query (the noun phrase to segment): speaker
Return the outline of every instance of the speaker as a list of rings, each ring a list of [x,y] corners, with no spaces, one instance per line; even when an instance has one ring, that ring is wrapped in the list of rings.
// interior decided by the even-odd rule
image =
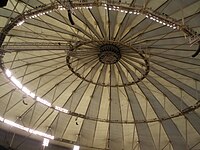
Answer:
[[[1,0],[0,5],[0,7],[3,7],[7,5],[8,0]]]

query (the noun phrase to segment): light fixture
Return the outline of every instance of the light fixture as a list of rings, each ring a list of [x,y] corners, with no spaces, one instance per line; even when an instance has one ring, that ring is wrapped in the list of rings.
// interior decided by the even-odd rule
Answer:
[[[13,76],[10,77],[12,78],[10,78],[13,83],[20,89],[22,89],[23,86],[22,85],[20,81],[18,80]]]
[[[80,148],[80,146],[74,145],[74,146],[73,150],[79,150]]]
[[[4,120],[4,118],[0,117],[0,121],[3,122]]]
[[[55,106],[55,109],[62,112],[67,113],[69,112],[67,109],[59,107],[60,106]]]
[[[18,21],[17,26],[21,26],[25,21],[23,20],[19,22]]]
[[[41,144],[45,147],[47,147],[49,144],[49,139],[45,138],[43,140],[43,144]]]
[[[47,101],[39,97],[37,97],[36,100],[37,101],[46,105],[46,106],[51,107],[51,103],[50,103]]]
[[[173,29],[176,29],[178,27],[174,26],[173,25]]]
[[[30,93],[31,93],[29,89],[24,86],[23,86],[22,90],[25,94],[30,95]]]
[[[14,122],[6,119],[5,118],[4,123],[17,128],[23,130],[27,132],[29,131],[29,128],[25,127]]]
[[[10,70],[6,69],[5,73],[9,79],[12,75],[12,74]]]

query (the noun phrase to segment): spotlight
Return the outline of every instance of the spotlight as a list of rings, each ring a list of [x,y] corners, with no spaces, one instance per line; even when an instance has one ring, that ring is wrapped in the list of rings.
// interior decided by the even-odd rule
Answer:
[[[10,78],[12,75],[11,71],[8,69],[7,68],[5,72],[7,76],[8,77]]]
[[[47,147],[49,144],[49,139],[45,138],[43,140],[43,144],[41,144],[45,147]]]
[[[74,145],[74,146],[73,150],[79,150],[80,148],[80,146]]]

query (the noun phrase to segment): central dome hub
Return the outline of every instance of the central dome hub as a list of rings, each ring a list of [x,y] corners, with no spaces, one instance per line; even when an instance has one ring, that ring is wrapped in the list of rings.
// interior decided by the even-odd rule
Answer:
[[[121,57],[120,49],[116,46],[112,44],[105,44],[100,47],[100,52],[98,56],[99,56],[99,61],[105,64],[113,64],[119,61]]]

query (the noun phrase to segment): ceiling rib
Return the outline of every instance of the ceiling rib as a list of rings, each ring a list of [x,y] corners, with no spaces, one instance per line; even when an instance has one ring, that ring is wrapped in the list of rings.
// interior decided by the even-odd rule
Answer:
[[[155,149],[155,144],[149,128],[148,124],[144,122],[145,123],[137,124],[136,125],[136,129],[138,136],[138,141],[140,146],[142,150]],[[144,115],[143,111],[140,105],[133,89],[126,86],[124,88],[126,92],[128,99],[129,105],[130,103],[132,113],[135,120],[146,120],[145,116]],[[119,65],[117,65],[118,69],[120,73],[121,78],[124,83],[128,82],[127,78],[126,78],[125,74]]]

